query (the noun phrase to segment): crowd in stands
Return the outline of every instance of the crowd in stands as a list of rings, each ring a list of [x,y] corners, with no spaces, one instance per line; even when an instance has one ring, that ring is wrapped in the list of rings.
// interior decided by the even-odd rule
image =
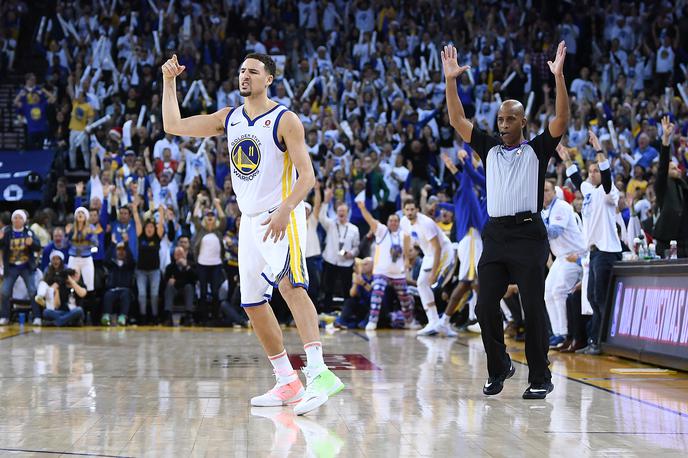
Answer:
[[[586,202],[567,175],[566,157],[577,163],[583,180],[597,157],[589,133],[596,135],[609,160],[617,197],[613,203],[622,251],[633,251],[635,237],[657,242],[662,257],[676,239],[680,256],[687,256],[688,233],[688,107],[684,87],[688,57],[688,7],[681,1],[546,2],[534,0],[461,2],[457,1],[280,0],[276,1],[58,1],[54,13],[42,18],[35,33],[35,47],[45,60],[27,79],[15,99],[17,115],[27,127],[27,148],[56,148],[58,167],[88,171],[90,178],[71,187],[63,176],[49,183],[42,209],[30,215],[20,210],[2,217],[4,280],[0,324],[7,324],[14,280],[22,277],[33,308],[34,322],[78,323],[87,318],[102,325],[172,321],[173,312],[183,313],[184,323],[247,324],[238,299],[237,236],[241,219],[233,192],[226,138],[177,138],[162,131],[160,65],[174,53],[186,70],[176,79],[182,117],[242,104],[237,82],[242,57],[251,52],[272,54],[279,68],[269,96],[300,116],[318,182],[309,200],[307,255],[311,295],[321,313],[343,310],[335,323],[337,327],[364,327],[368,321],[373,285],[375,235],[366,214],[386,225],[391,215],[401,214],[403,199],[410,199],[457,245],[466,226],[455,217],[473,196],[483,223],[486,218],[483,163],[452,129],[447,112],[440,50],[448,42],[457,47],[459,64],[472,66],[457,83],[460,100],[474,125],[495,136],[499,102],[510,98],[522,101],[527,113],[526,140],[540,133],[554,115],[553,80],[547,64],[562,39],[568,48],[565,71],[570,98],[571,122],[558,154],[548,167],[548,177],[558,197],[570,203],[579,217]],[[416,304],[410,311],[391,283],[375,308],[382,326],[403,327],[409,312],[424,322],[415,288],[423,252],[411,246],[405,276]],[[586,341],[580,282],[565,294],[570,318],[568,340]],[[3,7],[3,61],[8,68],[10,41],[17,36],[24,3],[10,0]],[[509,335],[522,337],[523,327],[517,288],[511,286],[503,302]],[[439,310],[446,306],[457,277],[434,291]],[[662,149],[662,116],[669,116],[673,130],[669,145]],[[470,326],[475,318],[469,305],[452,320]],[[475,293],[468,289],[462,299],[470,304]],[[475,179],[456,177],[469,168]],[[277,314],[284,323],[291,319],[286,311]],[[586,264],[584,255],[572,262]]]

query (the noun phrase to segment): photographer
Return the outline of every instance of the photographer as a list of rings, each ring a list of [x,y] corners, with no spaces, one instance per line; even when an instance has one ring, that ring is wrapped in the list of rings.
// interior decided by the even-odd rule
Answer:
[[[85,314],[80,304],[82,299],[88,294],[84,282],[78,269],[65,268],[62,260],[60,257],[61,253],[56,251],[54,256],[51,254],[51,264],[48,268],[48,271],[53,270],[52,272],[46,272],[46,279],[53,281],[50,288],[53,293],[53,308],[48,307],[43,312],[43,317],[46,322],[59,326],[82,325]],[[54,268],[55,264],[61,265],[56,269]],[[54,278],[50,278],[49,274],[54,275]]]
[[[35,297],[35,302],[42,307],[46,307],[49,309],[55,309],[55,297],[59,294],[58,290],[59,286],[58,282],[63,276],[65,268],[64,255],[61,251],[54,250],[47,256],[49,263],[44,272],[43,278],[39,283],[37,289],[37,293]]]

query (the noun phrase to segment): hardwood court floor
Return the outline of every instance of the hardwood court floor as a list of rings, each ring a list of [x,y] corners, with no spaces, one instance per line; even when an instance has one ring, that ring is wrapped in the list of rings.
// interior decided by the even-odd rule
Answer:
[[[194,456],[243,457],[278,456],[358,457],[463,456],[527,457],[642,456],[688,456],[688,374],[653,376],[615,375],[610,369],[642,366],[619,358],[551,355],[555,391],[544,401],[523,401],[520,396],[527,384],[527,366],[516,363],[516,373],[499,396],[487,399],[480,391],[485,378],[485,359],[479,337],[462,334],[458,339],[418,338],[404,331],[353,332],[343,331],[322,335],[328,359],[348,388],[307,417],[295,417],[289,408],[250,408],[248,399],[274,385],[272,373],[251,331],[226,329],[102,328],[69,329],[18,327],[0,327],[0,456],[160,456],[181,457]],[[285,330],[285,340],[297,363],[301,347],[295,329]],[[510,341],[513,360],[524,363],[522,346]]]

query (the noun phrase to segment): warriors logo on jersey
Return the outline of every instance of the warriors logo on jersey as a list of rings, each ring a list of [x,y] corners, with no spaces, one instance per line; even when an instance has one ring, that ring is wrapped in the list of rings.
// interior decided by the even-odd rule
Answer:
[[[259,167],[261,160],[261,142],[255,135],[245,134],[234,140],[231,146],[231,152],[230,157],[234,166],[233,170],[237,178],[248,181],[252,180],[259,172]]]

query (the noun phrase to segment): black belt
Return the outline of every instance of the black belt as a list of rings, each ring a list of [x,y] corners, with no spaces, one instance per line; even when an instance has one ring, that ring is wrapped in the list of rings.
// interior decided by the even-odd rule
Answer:
[[[522,212],[515,215],[504,216],[498,217],[490,217],[489,220],[492,223],[504,225],[518,225],[523,224],[530,223],[541,220],[541,215],[538,213],[526,212]]]

